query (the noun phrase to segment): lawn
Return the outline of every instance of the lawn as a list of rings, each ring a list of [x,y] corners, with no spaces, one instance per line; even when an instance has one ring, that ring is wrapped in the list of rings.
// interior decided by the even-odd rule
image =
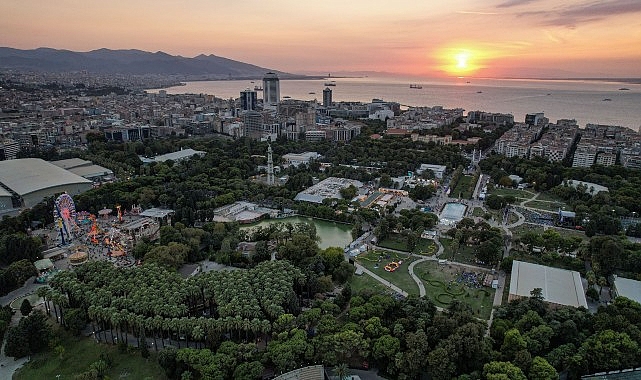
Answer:
[[[528,232],[533,232],[540,235],[544,232],[544,228],[541,226],[537,226],[530,224],[525,223],[523,224],[518,226],[510,229],[514,238],[521,237],[527,233]]]
[[[477,217],[484,217],[486,213],[483,209],[484,208],[478,207],[474,207],[472,211],[472,216]]]
[[[76,375],[87,371],[92,363],[98,361],[102,352],[112,358],[112,364],[106,373],[107,378],[116,379],[122,378],[133,379],[167,379],[162,368],[157,364],[154,353],[146,360],[137,351],[130,353],[120,353],[116,346],[96,342],[91,338],[70,336],[67,332],[61,331],[61,344],[65,349],[62,359],[51,350],[32,357],[30,362],[16,372],[13,378],[15,380],[48,379],[74,379]]]
[[[450,197],[457,198],[470,199],[472,196],[473,187],[471,191],[470,188],[471,184],[474,177],[472,176],[461,176],[456,186],[450,193]]]
[[[527,207],[535,208],[554,212],[558,211],[560,207],[561,208],[566,207],[566,204],[561,202],[557,202],[541,201],[536,200],[534,201],[530,201],[525,203],[524,206]]]
[[[563,199],[550,192],[542,192],[541,194],[540,192],[536,199],[538,200],[545,201],[552,201],[562,203],[565,201]]]
[[[519,218],[518,215],[513,212],[510,212],[508,215],[508,223],[511,224],[518,222]]]
[[[384,293],[388,292],[388,288],[367,274],[357,275],[352,276],[349,282],[353,295],[359,294],[361,290],[367,289],[379,293]]]
[[[357,262],[369,270],[386,280],[397,286],[409,294],[419,295],[418,285],[411,277],[408,271],[408,266],[412,261],[417,260],[413,257],[407,258],[407,255],[395,253],[395,252],[380,250],[376,250],[363,253],[356,258]],[[402,260],[401,266],[394,272],[387,272],[384,268],[387,264],[393,261],[399,261]]]
[[[378,244],[380,247],[402,251],[409,252],[407,245],[407,238],[399,234],[391,234],[388,238],[379,242]],[[435,245],[431,240],[419,238],[416,246],[412,253],[428,253],[437,251]]]
[[[513,196],[518,199],[528,199],[532,197],[535,193],[529,191],[517,189],[509,188],[494,188],[490,193],[490,194],[502,196]]]
[[[493,304],[495,290],[488,287],[475,288],[458,282],[462,268],[454,264],[441,265],[433,261],[427,261],[416,265],[415,270],[415,274],[421,278],[425,286],[426,292],[426,296],[432,300],[436,305],[444,308],[448,307],[453,299],[457,299],[466,304],[470,305],[474,314],[483,319],[489,319]],[[484,274],[489,272],[481,272]]]
[[[463,263],[467,264],[478,265],[476,262],[476,258],[474,255],[474,251],[475,247],[465,245],[461,245],[456,253],[454,253],[451,246],[452,244],[452,239],[441,238],[440,241],[443,246],[444,246],[444,250],[442,254],[438,256],[440,260],[441,259],[446,259],[455,262]]]

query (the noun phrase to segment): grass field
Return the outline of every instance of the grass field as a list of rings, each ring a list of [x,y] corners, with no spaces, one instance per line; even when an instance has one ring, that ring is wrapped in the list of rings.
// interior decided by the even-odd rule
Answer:
[[[352,276],[349,282],[350,286],[352,290],[352,294],[358,294],[361,290],[366,289],[379,293],[384,293],[388,292],[388,288],[367,274],[357,276],[357,275]]]
[[[563,203],[564,201],[563,199],[549,192],[542,192],[541,194],[540,192],[536,199],[538,200],[545,201],[551,201]]]
[[[399,234],[391,234],[388,238],[379,242],[378,245],[381,247],[408,252],[407,243],[407,238]],[[424,253],[435,252],[435,244],[431,240],[427,239],[423,239],[419,238],[416,246],[412,252],[415,253]],[[434,246],[434,249],[429,247]]]
[[[477,217],[484,217],[485,213],[485,211],[480,207],[474,207],[472,211],[472,216]]]
[[[537,234],[541,234],[544,232],[544,228],[541,226],[535,226],[531,224],[522,224],[522,225],[509,229],[512,233],[514,238],[523,236],[524,235],[528,232],[533,232]]]
[[[440,241],[444,247],[444,251],[439,257],[439,259],[446,259],[452,261],[461,263],[477,265],[475,256],[474,255],[474,247],[469,246],[465,245],[461,245],[455,254],[451,246],[452,244],[452,239],[441,238]]]
[[[470,191],[470,186],[474,177],[472,176],[461,176],[455,188],[450,192],[450,196],[455,198],[459,198],[465,199],[469,199],[472,197],[472,193],[473,189]]]
[[[419,295],[418,285],[411,277],[407,269],[409,264],[416,259],[412,257],[407,258],[407,255],[400,254],[388,251],[374,250],[362,254],[357,257],[357,262],[379,276],[397,286],[409,294]],[[389,262],[402,260],[401,266],[393,272],[387,272],[384,268]]]
[[[531,201],[524,203],[524,206],[529,207],[545,210],[554,212],[558,211],[559,208],[562,208],[566,206],[566,204],[561,202],[552,202],[542,201],[534,200],[536,201]]]
[[[92,363],[100,360],[100,355],[104,353],[112,359],[112,364],[105,374],[112,379],[167,379],[163,370],[157,363],[153,351],[148,359],[142,358],[138,352],[128,353],[119,353],[116,346],[96,343],[92,338],[80,337],[74,337],[63,331],[61,331],[61,344],[65,349],[62,359],[51,350],[31,357],[31,361],[17,371],[12,379],[16,380],[49,379],[74,379],[76,375],[87,371]]]
[[[426,296],[432,300],[436,305],[444,308],[448,307],[453,299],[457,299],[462,302],[471,306],[474,314],[480,318],[489,319],[493,304],[495,290],[490,288],[484,287],[479,289],[459,284],[457,281],[461,268],[454,264],[440,265],[436,262],[432,261],[426,261],[415,266],[415,274],[421,278],[425,286],[426,292]]]
[[[492,194],[502,196],[508,196],[510,195],[522,200],[531,198],[535,193],[525,190],[516,189],[510,188],[495,188],[489,193]]]
[[[508,215],[508,223],[511,224],[518,222],[519,218],[514,212],[510,212]]]

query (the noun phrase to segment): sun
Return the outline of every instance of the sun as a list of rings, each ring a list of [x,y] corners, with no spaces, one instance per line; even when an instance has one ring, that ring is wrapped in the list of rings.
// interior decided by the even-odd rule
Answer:
[[[482,62],[484,61],[484,52],[473,49],[458,47],[450,47],[448,48],[444,48],[437,52],[437,60],[441,63],[438,67],[440,70],[448,75],[457,76],[469,76],[473,75],[483,68]]]
[[[468,68],[468,60],[470,56],[469,52],[464,51],[457,54],[455,57],[457,63],[456,66],[457,69],[464,70]]]

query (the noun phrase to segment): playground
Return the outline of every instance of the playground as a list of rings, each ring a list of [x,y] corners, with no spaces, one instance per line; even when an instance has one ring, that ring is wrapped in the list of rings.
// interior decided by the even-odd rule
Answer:
[[[426,293],[426,297],[430,298],[437,306],[446,308],[456,299],[465,304],[470,306],[475,316],[485,319],[489,319],[493,303],[495,290],[490,287],[484,286],[484,281],[489,273],[488,271],[472,270],[452,263],[440,264],[435,261],[428,261],[417,264],[414,269],[415,273],[424,282]]]
[[[419,291],[416,283],[411,277],[407,269],[408,265],[416,259],[408,255],[386,250],[374,250],[363,253],[356,257],[356,261],[372,272],[378,275],[390,283],[397,286],[408,293],[418,295]],[[387,270],[386,267],[390,269],[394,268],[394,270]]]

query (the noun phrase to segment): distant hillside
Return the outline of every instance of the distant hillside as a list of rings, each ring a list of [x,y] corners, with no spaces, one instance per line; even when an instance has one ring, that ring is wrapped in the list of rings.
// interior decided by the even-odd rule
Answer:
[[[0,47],[0,69],[16,69],[49,72],[66,72],[83,70],[94,73],[111,74],[131,74],[138,75],[151,74],[174,75],[183,76],[187,79],[232,79],[259,78],[269,71],[278,73],[281,78],[303,77],[299,75],[286,73],[241,62],[213,55],[201,55],[191,58],[170,55],[161,51],[154,53],[138,50],[120,50],[100,49],[87,52],[78,52],[45,48],[41,48],[30,50],[23,50],[4,47]]]

